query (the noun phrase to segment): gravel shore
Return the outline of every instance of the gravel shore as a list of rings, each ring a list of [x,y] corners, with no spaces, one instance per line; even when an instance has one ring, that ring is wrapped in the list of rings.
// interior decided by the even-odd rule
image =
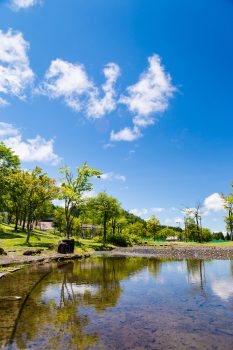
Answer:
[[[143,256],[152,256],[160,258],[183,259],[212,259],[229,260],[233,260],[233,247],[199,246],[194,246],[170,245],[163,244],[165,245],[147,246],[136,246],[128,248],[118,248],[112,251],[110,255]]]

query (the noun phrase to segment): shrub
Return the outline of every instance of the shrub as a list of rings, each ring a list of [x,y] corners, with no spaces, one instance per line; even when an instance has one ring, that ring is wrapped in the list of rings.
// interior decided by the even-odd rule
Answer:
[[[178,236],[178,232],[177,232],[174,230],[170,228],[166,227],[160,230],[156,233],[156,239],[160,240],[164,240],[168,237],[171,236]]]
[[[126,235],[128,236],[120,234],[115,235],[111,234],[107,236],[107,243],[111,243],[118,246],[125,247],[130,246],[131,244],[130,240],[127,238],[130,236]]]

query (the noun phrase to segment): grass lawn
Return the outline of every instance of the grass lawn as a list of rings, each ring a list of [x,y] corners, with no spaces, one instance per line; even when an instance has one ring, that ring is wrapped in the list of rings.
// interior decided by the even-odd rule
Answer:
[[[233,241],[225,241],[205,242],[201,243],[195,242],[173,242],[161,241],[145,240],[149,246],[160,245],[160,244],[175,245],[180,246],[178,245],[187,246],[199,246],[197,247],[204,246],[213,246],[220,247],[233,246]]]
[[[29,247],[37,249],[47,249],[50,245],[54,245],[56,251],[58,241],[65,237],[54,233],[49,232],[45,232],[37,230],[33,230],[31,234],[30,243],[28,244],[25,243],[26,237],[26,232],[19,231],[17,232],[14,231],[14,227],[10,225],[0,224],[0,247],[7,251],[12,250],[16,251],[19,253]],[[88,239],[82,239],[74,237],[76,241],[76,245],[75,250],[76,253],[89,252],[96,250],[100,250],[104,249],[103,244],[94,240]],[[54,249],[48,252],[54,253]],[[107,248],[112,246],[110,245],[106,245]]]

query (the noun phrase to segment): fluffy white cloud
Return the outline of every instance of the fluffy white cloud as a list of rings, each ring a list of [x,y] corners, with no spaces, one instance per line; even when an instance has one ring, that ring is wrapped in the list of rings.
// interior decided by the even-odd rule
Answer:
[[[7,136],[14,136],[18,134],[18,130],[11,124],[3,122],[0,122],[0,136],[1,138]]]
[[[176,89],[172,84],[170,75],[165,72],[165,69],[161,63],[161,59],[158,55],[154,55],[148,58],[149,66],[147,70],[142,73],[137,83],[127,88],[127,95],[121,96],[119,102],[126,105],[131,113],[137,114],[133,118],[134,129],[126,128],[116,133],[112,132],[111,136],[111,140],[116,141],[133,141],[139,138],[141,135],[140,129],[144,128],[155,123],[155,115],[165,111],[168,107],[169,100],[173,95]],[[137,133],[133,132],[136,127]]]
[[[20,158],[22,161],[29,162],[35,161],[42,162],[48,162],[54,165],[58,164],[62,158],[55,154],[53,149],[54,139],[46,140],[42,137],[38,135],[34,138],[23,141],[20,131],[11,124],[5,123],[0,123],[0,135],[1,141],[3,141],[6,146],[11,148]]]
[[[110,63],[106,65],[103,71],[106,79],[105,84],[101,87],[105,95],[101,100],[99,97],[99,90],[96,88],[90,92],[90,96],[87,107],[87,112],[88,116],[95,118],[103,117],[107,113],[111,112],[116,109],[116,105],[115,94],[116,96],[115,88],[115,84],[120,74],[120,70],[119,66],[114,63]]]
[[[23,9],[25,9],[33,6],[41,2],[40,0],[11,0],[10,3],[11,8],[16,11]]]
[[[27,52],[29,45],[23,37],[22,33],[14,31],[10,29],[6,32],[0,31],[0,95],[9,95],[16,96],[22,99],[26,98],[25,91],[28,86],[29,88],[33,81],[34,75],[29,65],[29,61],[28,59]],[[0,106],[9,103],[0,96]]]
[[[129,212],[137,216],[141,217],[150,216],[155,213],[160,213],[164,211],[164,208],[139,208],[141,209],[136,208],[134,209],[133,209]]]
[[[120,175],[116,174],[113,172],[107,172],[109,173],[104,173],[101,175],[101,179],[104,180],[117,180],[125,182],[126,181],[126,177],[124,175]]]
[[[135,215],[140,217],[143,216],[147,215],[149,212],[149,210],[145,208],[139,209],[135,209],[137,208],[130,210],[130,214],[131,213]]]
[[[99,118],[112,111],[116,108],[115,91],[114,86],[120,73],[118,65],[111,63],[106,65],[103,71],[106,81],[102,86],[104,95],[101,99],[99,90],[89,78],[83,65],[79,64],[75,64],[59,59],[52,61],[52,62],[45,76],[45,79],[37,91],[51,98],[64,98],[66,105],[76,111],[83,110],[89,118]]]
[[[205,212],[216,212],[220,211],[224,209],[224,202],[219,193],[214,193],[206,198],[205,198],[204,202],[204,206]]]
[[[141,137],[142,136],[141,132],[139,128],[135,126],[135,127],[132,128],[126,127],[118,132],[111,131],[111,133],[110,137],[111,141],[130,141],[128,142],[134,141]]]
[[[172,97],[175,90],[172,84],[170,75],[166,73],[164,67],[162,66],[160,57],[158,55],[154,55],[148,58],[149,64],[147,71],[143,72],[140,77],[137,83],[127,88],[128,94],[127,96],[122,96],[120,100],[121,103],[126,104],[130,111],[137,114],[137,115],[146,116],[152,113],[161,112],[167,109],[168,105],[168,100]]]
[[[159,208],[151,208],[151,212],[156,213],[160,213],[164,211],[164,208],[163,208],[157,207]]]
[[[66,61],[59,59],[55,59],[57,60],[52,61],[50,66],[45,76],[45,81],[41,85],[38,90],[39,92],[48,96],[51,98],[64,98],[66,104],[71,108],[77,111],[81,109],[82,101],[81,103],[80,97],[89,91],[93,89],[93,84],[89,79],[86,73],[84,66],[80,64],[73,64]]]

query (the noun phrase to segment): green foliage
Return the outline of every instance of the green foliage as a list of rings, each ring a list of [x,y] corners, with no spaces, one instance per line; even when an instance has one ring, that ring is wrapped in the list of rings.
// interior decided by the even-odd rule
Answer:
[[[146,224],[148,233],[149,233],[149,236],[153,236],[154,240],[156,238],[156,234],[159,229],[160,222],[158,218],[157,219],[154,215],[149,219],[148,219]]]
[[[141,240],[138,236],[131,234],[133,235],[125,234],[120,234],[112,235],[114,234],[111,234],[107,235],[107,242],[113,244],[117,246],[125,247],[135,245],[133,244],[138,244],[142,241]]]
[[[207,228],[202,228],[201,233],[201,237],[203,242],[208,242],[212,240],[212,235],[211,231]]]
[[[176,236],[177,236],[177,232],[174,230],[170,228],[166,227],[160,230],[156,233],[156,239],[159,240],[166,240],[167,237]]]
[[[144,224],[140,222],[134,222],[136,223],[129,224],[126,229],[125,232],[131,236],[132,235],[134,235],[138,237],[145,237],[146,235],[146,229],[145,224]]]
[[[90,180],[91,177],[99,177],[102,173],[96,169],[89,167],[85,162],[81,168],[77,168],[77,176],[75,177],[71,172],[69,168],[64,166],[60,168],[60,172],[62,175],[62,181],[60,191],[59,199],[64,200],[65,204],[66,235],[68,239],[71,234],[71,229],[74,216],[74,211],[83,203],[84,199],[83,195],[87,192],[92,190],[93,186]]]

